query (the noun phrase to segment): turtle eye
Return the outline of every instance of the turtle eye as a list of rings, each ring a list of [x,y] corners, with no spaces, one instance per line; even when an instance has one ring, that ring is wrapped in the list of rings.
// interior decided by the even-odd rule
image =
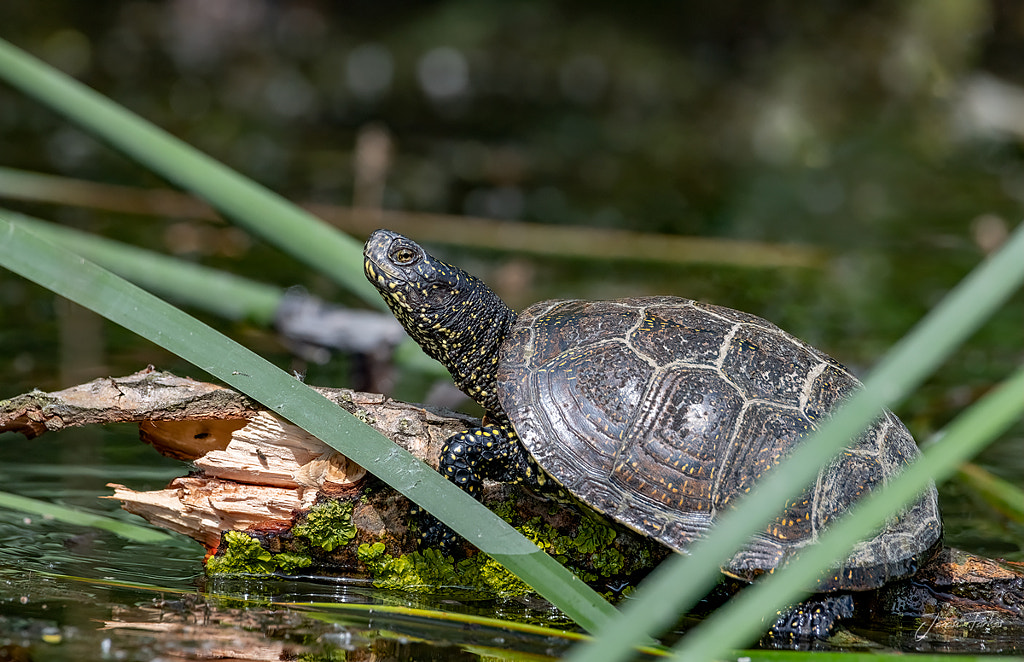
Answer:
[[[415,262],[418,257],[418,253],[410,247],[404,246],[399,246],[391,251],[390,258],[397,264],[403,266],[407,266]]]

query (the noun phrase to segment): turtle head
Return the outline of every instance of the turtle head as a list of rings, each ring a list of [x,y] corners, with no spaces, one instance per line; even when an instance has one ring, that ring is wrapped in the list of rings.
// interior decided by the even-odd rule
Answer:
[[[395,316],[412,338],[418,342],[427,354],[441,362],[448,369],[459,388],[493,414],[500,411],[495,394],[498,351],[515,319],[515,313],[489,288],[477,278],[432,256],[415,242],[399,234],[384,229],[373,232],[364,245],[364,271],[369,281],[377,288]]]
[[[419,341],[422,334],[440,322],[444,329],[451,325],[444,322],[474,297],[474,289],[487,287],[459,268],[443,262],[433,256],[412,240],[387,230],[378,230],[368,240],[362,251],[364,272],[383,297],[400,323]]]

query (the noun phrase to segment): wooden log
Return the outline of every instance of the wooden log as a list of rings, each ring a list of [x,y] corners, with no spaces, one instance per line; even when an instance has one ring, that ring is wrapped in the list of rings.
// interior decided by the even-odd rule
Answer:
[[[140,438],[163,455],[192,462],[196,470],[171,482],[165,489],[143,493],[115,483],[109,485],[124,508],[157,526],[192,537],[208,548],[207,569],[212,572],[313,573],[372,579],[380,585],[431,591],[450,584],[501,594],[525,593],[527,587],[466,544],[465,558],[455,563],[419,546],[418,534],[410,529],[410,502],[333,448],[230,389],[149,369],[125,377],[101,379],[53,393],[34,392],[0,403],[0,430],[17,431],[30,437],[71,426],[133,421],[140,424]],[[662,546],[568,504],[554,503],[517,486],[487,484],[482,500],[600,590],[613,593],[631,585],[669,553]],[[462,414],[396,401],[381,395],[336,388],[315,389],[436,469],[443,441],[480,421]]]
[[[192,537],[206,547],[208,572],[272,574],[319,574],[371,580],[380,587],[436,592],[457,588],[495,595],[524,595],[529,589],[485,556],[466,546],[466,558],[456,562],[419,547],[417,534],[410,525],[410,502],[341,454],[231,389],[149,369],[125,377],[100,379],[54,393],[33,392],[0,402],[0,431],[19,431],[30,438],[66,427],[132,421],[140,424],[140,438],[163,454],[193,463],[195,471],[173,480],[165,489],[142,493],[117,484],[109,484],[123,507],[157,526]],[[947,548],[913,577],[856,596],[855,626],[876,627],[885,622],[894,644],[909,649],[972,650],[984,644],[992,652],[1019,652],[1024,636],[1024,564],[999,562]],[[632,585],[670,552],[663,547],[573,505],[548,501],[517,486],[486,484],[482,501],[597,589],[615,596]],[[316,389],[436,469],[442,443],[453,434],[480,423],[472,417],[345,389]],[[730,595],[737,585],[727,581],[706,598],[709,606]]]

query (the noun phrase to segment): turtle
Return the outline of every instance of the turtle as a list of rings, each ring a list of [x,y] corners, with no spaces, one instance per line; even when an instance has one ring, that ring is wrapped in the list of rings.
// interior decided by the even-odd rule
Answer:
[[[758,316],[695,300],[661,295],[602,301],[564,299],[539,302],[517,314],[478,278],[438,259],[402,235],[381,228],[366,239],[363,270],[409,335],[449,370],[456,385],[486,411],[483,426],[452,436],[442,448],[439,472],[478,499],[484,479],[522,484],[542,492],[565,494],[606,517],[683,554],[766,473],[862,384],[842,364]],[[860,497],[890,479],[920,454],[908,428],[891,412],[883,409],[873,424],[818,474],[817,479],[721,568],[724,574],[748,583],[784,564]],[[852,614],[851,592],[871,589],[912,574],[941,547],[942,526],[934,484],[817,583],[820,597],[782,614],[770,632],[786,641],[827,637],[834,621]],[[449,552],[457,539],[453,531],[426,515],[422,542]]]

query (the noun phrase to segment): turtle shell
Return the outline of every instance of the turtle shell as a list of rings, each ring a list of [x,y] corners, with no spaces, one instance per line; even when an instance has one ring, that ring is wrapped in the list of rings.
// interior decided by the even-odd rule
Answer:
[[[861,383],[840,364],[761,318],[734,310],[670,296],[604,301],[557,300],[539,303],[521,313],[499,356],[498,398],[522,441],[541,467],[579,500],[623,524],[681,553],[713,526],[719,513],[728,509]],[[748,581],[785,563],[864,493],[887,481],[920,454],[914,440],[898,418],[886,409],[867,431],[818,474],[816,481],[721,569],[727,574]],[[861,542],[843,563],[819,580],[819,591],[870,589],[913,572],[938,546],[942,529],[933,485],[918,500],[886,524],[874,538]]]

